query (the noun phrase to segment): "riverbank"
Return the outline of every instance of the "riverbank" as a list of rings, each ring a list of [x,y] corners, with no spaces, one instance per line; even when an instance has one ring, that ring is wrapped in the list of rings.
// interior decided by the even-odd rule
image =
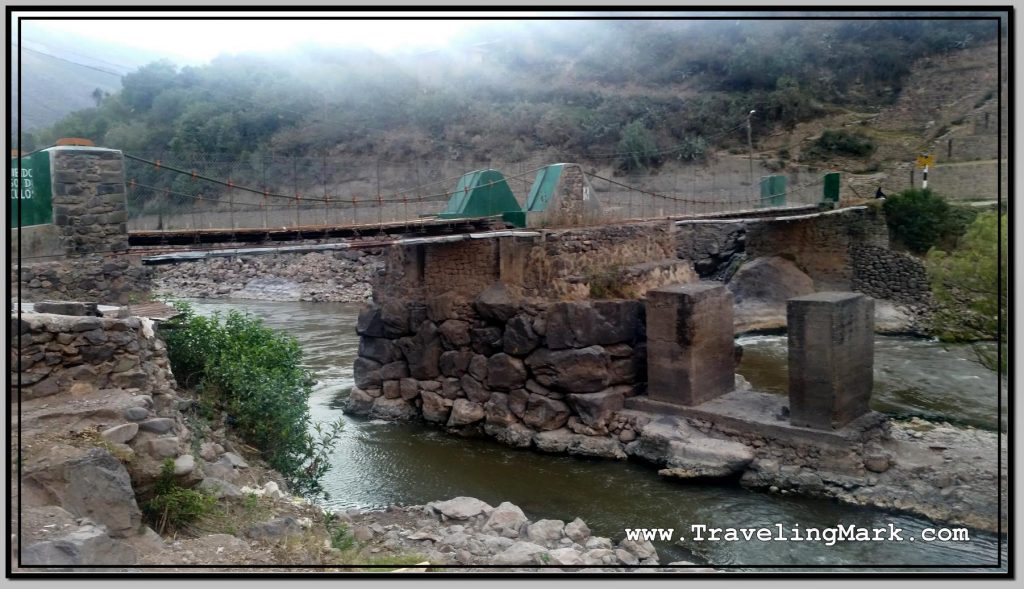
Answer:
[[[584,521],[528,520],[520,508],[507,502],[494,506],[466,496],[417,506],[335,512],[289,494],[282,476],[266,466],[259,454],[232,435],[224,414],[200,419],[196,399],[178,386],[170,372],[165,348],[152,323],[145,319],[24,313],[11,318],[13,328],[21,335],[22,370],[18,376],[24,387],[15,420],[19,470],[12,473],[11,488],[21,491],[13,497],[20,522],[11,553],[14,572],[27,573],[105,565],[121,571],[139,571],[158,564],[164,572],[224,571],[202,567],[278,567],[282,570],[378,570],[428,562],[435,571],[438,567],[503,565],[512,568],[594,566],[601,570],[628,570],[637,565],[658,565],[657,552],[649,542],[614,541],[593,535]],[[210,498],[196,519],[177,522],[153,511],[153,500],[168,483],[183,498],[189,493]]]

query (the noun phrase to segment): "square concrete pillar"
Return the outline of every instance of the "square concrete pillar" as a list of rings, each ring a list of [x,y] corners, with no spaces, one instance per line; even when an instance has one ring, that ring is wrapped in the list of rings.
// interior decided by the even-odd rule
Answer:
[[[731,391],[734,387],[733,294],[720,283],[702,282],[664,287],[647,292],[646,315],[648,358],[648,396],[653,400],[688,406],[697,405]]]
[[[846,292],[820,292],[787,300],[790,421],[796,426],[828,430],[841,428],[852,420],[868,412],[873,380],[874,300],[861,294]]]

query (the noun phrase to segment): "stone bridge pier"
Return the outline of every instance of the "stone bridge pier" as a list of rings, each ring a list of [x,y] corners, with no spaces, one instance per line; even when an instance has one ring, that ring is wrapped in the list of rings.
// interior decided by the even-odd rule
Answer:
[[[862,419],[874,423],[881,417],[868,409],[873,381],[874,300],[854,292],[821,292],[788,300],[789,384],[788,408],[784,397],[746,390],[734,390],[736,359],[733,340],[733,297],[722,284],[703,282],[660,288],[648,292],[646,317],[648,340],[648,395],[628,400],[629,408],[701,418],[738,431],[763,431],[766,424],[773,433],[813,430],[830,433],[857,430]]]

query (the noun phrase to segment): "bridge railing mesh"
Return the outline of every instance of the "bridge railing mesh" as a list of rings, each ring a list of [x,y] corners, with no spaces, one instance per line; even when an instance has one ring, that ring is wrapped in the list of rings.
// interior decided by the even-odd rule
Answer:
[[[240,158],[198,153],[183,154],[127,154],[127,166],[129,229],[177,231],[203,229],[280,228],[364,225],[417,221],[443,211],[458,178],[467,171],[491,167],[502,171],[520,204],[524,204],[537,169],[558,160],[544,155],[517,161],[477,160],[423,160],[400,162],[377,159],[326,156],[297,157],[255,153]],[[643,174],[621,175],[609,167],[582,166],[595,193],[604,206],[606,218],[618,220],[693,216],[777,207],[780,199],[762,199],[757,179],[731,165],[708,163]],[[790,172],[784,202],[786,207],[818,203],[821,199],[821,174]]]

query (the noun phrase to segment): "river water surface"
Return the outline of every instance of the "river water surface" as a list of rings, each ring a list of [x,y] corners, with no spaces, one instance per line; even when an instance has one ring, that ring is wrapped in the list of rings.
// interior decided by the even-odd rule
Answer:
[[[333,303],[276,302],[192,300],[202,315],[236,308],[263,318],[268,326],[286,331],[297,338],[304,350],[306,366],[318,380],[309,403],[314,421],[345,420],[345,428],[324,483],[330,497],[323,501],[326,507],[372,509],[398,504],[407,505],[470,495],[494,505],[507,500],[521,507],[531,519],[584,519],[596,534],[620,539],[628,528],[673,528],[676,542],[656,542],[663,564],[682,559],[718,566],[734,565],[755,570],[757,566],[816,565],[841,568],[866,565],[971,568],[996,566],[1000,552],[1006,563],[1006,544],[992,535],[970,530],[969,542],[922,542],[920,531],[935,526],[925,519],[818,500],[747,490],[735,484],[691,484],[660,478],[653,467],[639,463],[584,459],[518,450],[484,439],[464,440],[422,423],[392,423],[344,416],[339,404],[353,384],[352,365],[359,347],[355,329],[358,307]],[[983,427],[995,427],[995,379],[965,363],[972,353],[962,348],[944,354],[939,344],[907,338],[879,337],[876,344],[876,409],[901,414],[922,414]],[[832,546],[810,541],[696,541],[691,526],[753,528],[779,525],[787,529],[852,525],[876,528],[893,526],[904,529],[902,542],[839,542]],[[739,371],[759,389],[785,392],[785,337],[761,336],[739,340],[746,347]]]

